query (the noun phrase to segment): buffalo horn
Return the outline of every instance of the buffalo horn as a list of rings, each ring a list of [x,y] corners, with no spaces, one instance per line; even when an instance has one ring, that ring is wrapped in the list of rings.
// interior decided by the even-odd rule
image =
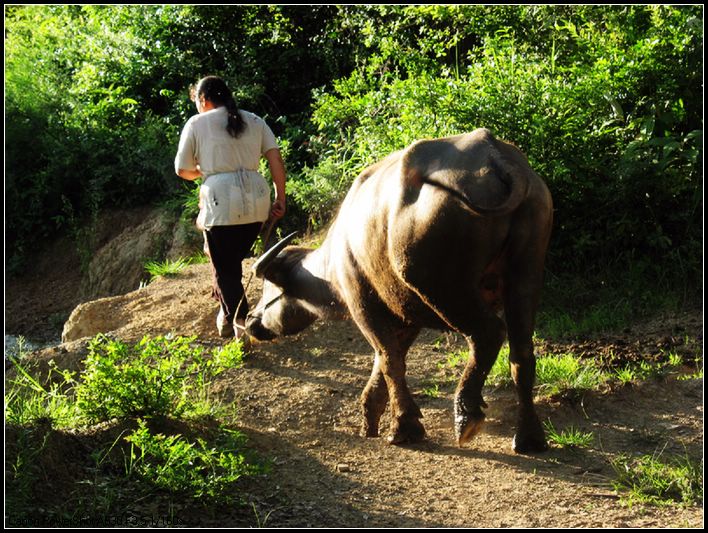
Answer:
[[[293,240],[297,233],[298,232],[293,232],[284,238],[264,253],[256,262],[252,267],[254,272],[257,277],[262,278],[267,267],[289,243]]]

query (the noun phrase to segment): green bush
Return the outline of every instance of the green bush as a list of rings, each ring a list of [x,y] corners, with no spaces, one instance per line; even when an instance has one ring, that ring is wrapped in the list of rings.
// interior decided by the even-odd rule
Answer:
[[[320,132],[313,149],[318,150],[320,164],[302,174],[297,198],[305,204],[321,191],[335,190],[340,197],[360,169],[418,138],[457,134],[483,126],[525,150],[533,167],[547,180],[555,199],[556,221],[551,250],[551,264],[581,269],[633,254],[665,266],[670,263],[681,265],[684,277],[695,276],[700,265],[701,138],[701,105],[695,98],[701,83],[701,10],[683,7],[639,6],[619,9],[517,8],[530,17],[479,37],[481,43],[451,65],[441,61],[434,66],[422,60],[431,53],[424,46],[411,52],[424,57],[414,65],[395,56],[375,56],[369,64],[380,70],[361,69],[335,83],[333,91],[319,93],[312,117]],[[380,47],[399,51],[404,44],[393,45],[389,36]],[[313,216],[327,217],[330,212],[314,210]],[[416,11],[413,7],[404,11],[407,17]],[[457,40],[450,39],[448,51]]]
[[[113,340],[103,335],[98,335],[89,343],[89,354],[84,362],[85,369],[75,389],[77,406],[89,422],[105,421],[115,418],[127,418],[164,416],[179,417],[201,408],[198,404],[199,396],[210,381],[226,369],[240,366],[242,362],[242,352],[238,343],[232,343],[207,355],[202,347],[194,345],[195,337],[158,337],[154,339],[146,338],[132,347],[120,341]]]
[[[262,471],[262,467],[248,462],[244,454],[245,438],[238,432],[222,428],[218,439],[213,443],[199,437],[194,443],[182,435],[166,435],[152,432],[141,419],[137,429],[124,439],[132,445],[127,463],[127,475],[137,477],[141,482],[173,494],[187,494],[196,499],[230,503],[234,497],[231,491],[234,483],[244,476],[253,475]]]
[[[422,137],[438,137],[485,127],[526,151],[533,167],[548,181],[555,200],[556,216],[549,267],[578,272],[616,260],[645,261],[695,283],[702,259],[702,6],[479,6],[475,5],[381,6],[148,6],[10,6],[6,8],[6,229],[10,266],[17,269],[33,245],[60,226],[80,238],[87,219],[105,207],[156,202],[183,190],[171,167],[180,129],[195,109],[185,93],[187,86],[205,73],[222,75],[233,88],[242,107],[266,117],[286,149],[291,199],[287,226],[321,226],[330,219],[355,176],[368,165]],[[189,209],[195,210],[195,193],[190,193]]]
[[[284,122],[275,122],[281,114],[298,117],[309,106],[311,87],[324,85],[350,66],[349,44],[336,35],[336,6],[77,6],[7,6],[5,11],[6,33],[6,236],[13,267],[20,268],[37,236],[45,239],[58,229],[75,233],[102,208],[157,203],[181,190],[172,166],[180,129],[195,110],[188,98],[187,87],[206,74],[222,75],[233,88],[240,106],[267,118],[278,134]],[[287,126],[294,137],[302,137],[301,125]],[[311,45],[319,48],[317,56],[310,53]]]

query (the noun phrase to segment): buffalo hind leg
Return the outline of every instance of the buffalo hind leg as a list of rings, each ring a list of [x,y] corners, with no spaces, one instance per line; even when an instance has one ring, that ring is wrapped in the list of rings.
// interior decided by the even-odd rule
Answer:
[[[535,379],[536,359],[534,354],[533,337],[535,314],[538,298],[536,294],[521,290],[517,291],[511,288],[508,295],[511,305],[507,305],[506,317],[509,341],[511,374],[516,388],[518,400],[518,414],[517,429],[512,446],[514,451],[518,453],[526,453],[541,452],[548,449],[542,425],[536,413],[533,400],[533,388]]]
[[[470,357],[456,390],[454,403],[455,431],[458,445],[462,446],[472,440],[481,430],[485,417],[482,408],[487,406],[482,397],[482,389],[505,338],[505,329],[503,321],[495,316],[487,316],[481,323],[477,323],[475,330],[468,339],[470,347]]]
[[[516,387],[519,406],[517,427],[512,446],[514,451],[518,453],[525,453],[542,452],[548,448],[541,423],[536,413],[533,400],[533,388],[535,377],[536,360],[533,351],[533,344],[531,340],[525,341],[518,341],[510,337],[510,358],[511,374]]]

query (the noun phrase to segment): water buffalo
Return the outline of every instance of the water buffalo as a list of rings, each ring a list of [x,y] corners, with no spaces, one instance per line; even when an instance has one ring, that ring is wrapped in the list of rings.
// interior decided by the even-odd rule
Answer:
[[[364,435],[377,437],[380,418],[389,400],[393,409],[389,443],[417,442],[425,436],[421,413],[408,388],[405,376],[407,351],[422,328],[452,330],[463,334],[469,343],[471,355],[456,390],[454,405],[456,439],[462,446],[478,433],[484,421],[482,387],[506,337],[509,341],[511,370],[518,397],[518,424],[512,447],[518,453],[546,450],[545,435],[534,408],[532,391],[535,375],[535,359],[532,338],[552,220],[552,200],[548,188],[515,146],[497,139],[485,128],[467,134],[434,140],[421,140],[364,170],[353,183],[322,245],[317,250],[288,246],[289,238],[272,247],[254,266],[257,275],[265,278],[263,296],[246,323],[248,332],[260,341],[301,331],[318,318],[351,317],[376,352],[371,376],[362,394]]]

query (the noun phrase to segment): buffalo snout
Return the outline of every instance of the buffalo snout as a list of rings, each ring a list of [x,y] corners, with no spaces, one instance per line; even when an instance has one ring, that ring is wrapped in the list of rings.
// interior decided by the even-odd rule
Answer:
[[[273,340],[277,335],[265,327],[263,325],[260,317],[249,317],[246,322],[246,332],[252,337],[260,341],[268,341]]]

